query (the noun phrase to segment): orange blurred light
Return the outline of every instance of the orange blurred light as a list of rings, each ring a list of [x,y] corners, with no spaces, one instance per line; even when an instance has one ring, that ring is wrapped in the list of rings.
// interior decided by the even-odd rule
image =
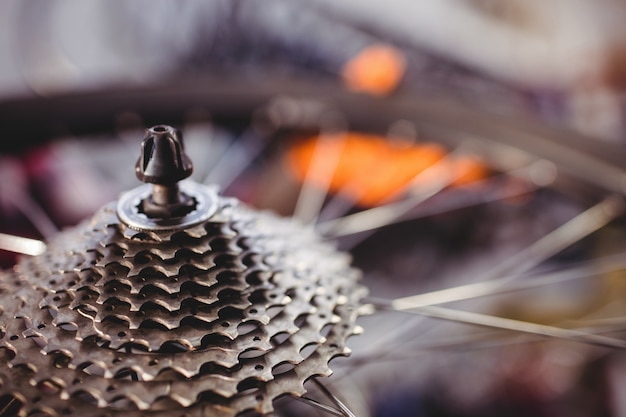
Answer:
[[[353,90],[365,92],[376,95],[383,95],[388,94],[394,90],[399,84],[405,72],[406,66],[406,60],[403,54],[398,50],[390,46],[381,44],[377,44],[365,48],[343,66],[342,76],[347,87]]]
[[[447,153],[442,146],[432,143],[423,143],[417,144],[404,140],[391,140],[385,137],[351,132],[323,137],[321,145],[316,137],[306,139],[289,149],[286,159],[288,167],[299,181],[308,180],[321,186],[327,184],[330,192],[341,193],[363,206],[371,207],[393,198],[404,192],[409,184],[416,186],[423,186],[435,180],[440,174],[453,178],[452,184],[457,185],[465,184],[486,177],[486,167],[475,158],[467,157],[443,160]],[[322,153],[321,162],[310,168],[317,149]],[[433,175],[425,175],[416,183],[416,176],[431,167],[437,168],[428,172]]]

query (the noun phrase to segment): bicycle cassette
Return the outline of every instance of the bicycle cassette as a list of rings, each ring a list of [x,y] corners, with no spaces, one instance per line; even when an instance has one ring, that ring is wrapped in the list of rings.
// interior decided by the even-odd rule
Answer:
[[[312,230],[292,221],[251,209],[234,199],[219,196],[213,188],[184,180],[192,169],[176,131],[165,125],[148,129],[136,170],[138,178],[149,183],[123,195],[118,202],[105,206],[88,221],[53,238],[43,255],[23,259],[11,272],[3,273],[0,282],[0,415],[39,416],[236,416],[245,412],[272,413],[274,400],[282,395],[303,396],[307,379],[332,374],[328,364],[333,357],[349,355],[346,338],[361,331],[355,323],[366,290],[358,282],[360,273],[349,265],[351,259],[320,239]]]

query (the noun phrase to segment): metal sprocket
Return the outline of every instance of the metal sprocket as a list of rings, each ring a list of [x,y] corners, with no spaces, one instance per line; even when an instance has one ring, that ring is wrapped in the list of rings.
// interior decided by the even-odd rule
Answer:
[[[6,406],[6,412],[21,415],[142,416],[146,415],[189,416],[202,415],[235,416],[252,409],[261,414],[273,412],[273,400],[284,395],[303,396],[305,382],[312,377],[330,375],[329,360],[350,354],[345,339],[361,330],[355,323],[365,290],[358,282],[360,273],[350,266],[350,258],[323,241],[309,228],[264,212],[256,212],[237,201],[215,195],[214,212],[206,222],[167,230],[135,230],[119,220],[115,204],[106,205],[89,221],[56,237],[42,256],[23,259],[13,272],[2,275],[0,330],[0,399]]]

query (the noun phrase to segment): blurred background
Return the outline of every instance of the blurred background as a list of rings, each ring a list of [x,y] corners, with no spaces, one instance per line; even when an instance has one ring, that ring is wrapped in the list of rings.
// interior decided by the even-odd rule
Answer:
[[[624,82],[624,29],[621,21],[624,5],[620,0],[542,2],[538,0],[502,2],[483,0],[460,1],[448,0],[426,5],[397,0],[386,4],[357,5],[352,1],[340,3],[321,0],[292,2],[272,0],[261,5],[243,1],[187,2],[183,5],[162,1],[112,6],[101,0],[79,5],[57,1],[41,3],[6,0],[2,2],[2,37],[0,45],[0,90],[4,96],[31,94],[40,95],[127,83],[145,83],[177,74],[228,73],[232,71],[251,77],[301,75],[328,78],[341,77],[348,62],[368,47],[382,42],[394,48],[403,62],[398,82],[407,85],[431,88],[459,89],[479,100],[486,93],[539,114],[549,121],[570,126],[605,139],[620,140],[623,135],[621,92]]]
[[[351,250],[374,295],[390,297],[468,283],[488,271],[491,264],[511,256],[582,211],[599,194],[623,192],[622,155],[626,140],[624,109],[626,80],[626,3],[622,0],[466,0],[358,2],[354,0],[183,1],[137,0],[132,2],[4,0],[0,1],[0,124],[4,127],[0,153],[0,267],[10,268],[20,255],[38,251],[36,244],[14,240],[16,236],[43,240],[80,221],[136,183],[133,169],[143,128],[154,123],[171,123],[183,129],[188,153],[194,157],[196,180],[220,184],[225,194],[234,195],[253,205],[313,221],[332,231],[334,217],[386,204],[416,193],[426,205],[405,209],[397,218],[412,212],[416,219],[372,234],[336,232],[339,247]],[[337,386],[361,416],[626,416],[624,360],[614,353],[566,343],[544,344],[525,341],[495,352],[484,344],[500,345],[500,334],[480,334],[480,346],[467,347],[476,332],[419,322],[392,336],[402,316],[366,318],[366,335],[354,341],[355,361],[363,375],[358,384],[344,377],[353,367],[339,368]],[[587,314],[594,303],[623,314],[623,285],[603,282],[601,288],[587,284],[540,291],[533,304],[514,297],[488,305],[490,310],[526,321]],[[591,239],[576,242],[550,260],[551,267],[616,252],[624,242],[619,223]],[[315,172],[316,137],[341,135],[340,145],[324,148],[334,165]],[[312,184],[331,192],[316,198],[330,204],[320,212],[302,206],[299,190]],[[618,168],[585,164],[565,153],[569,147],[600,156]],[[434,166],[458,176],[432,192],[435,181],[416,176]],[[468,141],[480,149],[449,158],[456,147]],[[571,174],[555,190],[544,190],[561,170]],[[533,165],[527,176],[509,173]],[[375,340],[382,334],[392,334],[384,344]],[[541,145],[520,130],[541,137]],[[605,294],[590,304],[590,294]],[[443,337],[460,337],[440,345]],[[543,142],[560,144],[555,151]]]

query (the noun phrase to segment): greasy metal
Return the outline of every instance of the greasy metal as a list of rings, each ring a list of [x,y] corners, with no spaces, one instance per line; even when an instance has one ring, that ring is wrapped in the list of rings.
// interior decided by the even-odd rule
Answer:
[[[131,209],[150,189],[144,186],[121,197],[120,202],[106,205],[90,220],[53,238],[44,254],[23,259],[13,271],[0,277],[0,415],[89,416],[236,416],[251,410],[261,414],[273,413],[273,400],[283,395],[303,396],[305,382],[313,377],[330,375],[329,360],[350,354],[345,339],[361,330],[355,323],[366,290],[358,284],[359,272],[349,265],[349,256],[338,252],[308,228],[264,212],[257,212],[233,199],[218,196],[213,189],[183,181],[181,191],[195,197],[197,217],[164,225],[153,219],[148,228]]]

